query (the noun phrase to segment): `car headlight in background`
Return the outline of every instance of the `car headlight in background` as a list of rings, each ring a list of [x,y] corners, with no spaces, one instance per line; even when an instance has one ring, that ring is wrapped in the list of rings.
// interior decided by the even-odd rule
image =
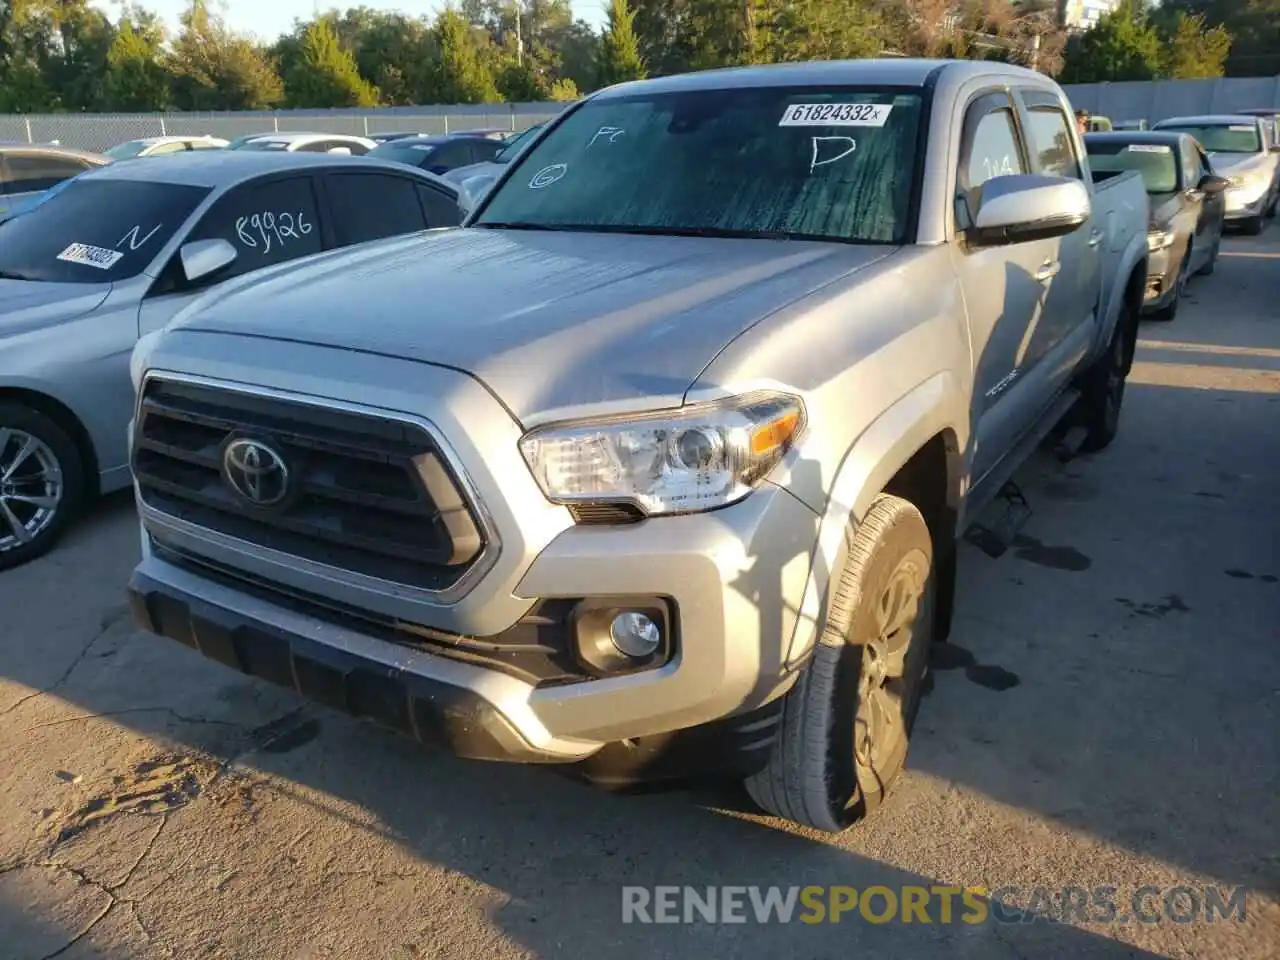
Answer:
[[[1151,253],[1169,248],[1175,242],[1175,233],[1172,231],[1160,230],[1149,230],[1147,237],[1148,248]]]
[[[1234,175],[1227,178],[1231,187],[1239,189],[1262,189],[1269,185],[1270,175],[1262,172],[1249,172],[1244,174]]]
[[[649,515],[688,513],[706,510],[737,502],[747,496],[794,445],[806,425],[802,400],[788,394],[764,392],[650,414],[553,425],[531,431],[520,442],[521,453],[547,497],[557,503],[632,502]]]

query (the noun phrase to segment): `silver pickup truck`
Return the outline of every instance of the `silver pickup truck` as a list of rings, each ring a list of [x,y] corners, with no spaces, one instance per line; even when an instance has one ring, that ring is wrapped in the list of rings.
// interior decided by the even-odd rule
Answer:
[[[765,810],[820,829],[840,830],[877,806],[902,767],[931,642],[944,641],[950,623],[958,538],[998,505],[1016,465],[1055,428],[1074,449],[1101,450],[1115,436],[1146,275],[1147,196],[1136,173],[1093,185],[1068,103],[1049,78],[995,63],[895,60],[798,64],[708,72],[611,87],[566,110],[517,158],[460,229],[337,252],[222,286],[135,350],[132,369],[138,397],[131,442],[144,554],[128,588],[138,623],[227,665],[470,757],[565,765],[596,784],[617,785],[697,774],[739,775]]]

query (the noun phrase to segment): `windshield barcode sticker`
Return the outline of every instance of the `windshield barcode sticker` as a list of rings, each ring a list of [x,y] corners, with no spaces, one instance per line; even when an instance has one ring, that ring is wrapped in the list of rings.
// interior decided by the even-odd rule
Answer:
[[[88,266],[107,271],[125,256],[118,251],[80,243],[73,243],[58,254],[56,259],[80,265]]]
[[[1172,152],[1171,147],[1166,145],[1140,144],[1132,144],[1127,147],[1128,152],[1151,153],[1155,153],[1168,154]]]
[[[838,126],[883,127],[892,111],[892,105],[860,103],[803,103],[787,106],[778,126]]]

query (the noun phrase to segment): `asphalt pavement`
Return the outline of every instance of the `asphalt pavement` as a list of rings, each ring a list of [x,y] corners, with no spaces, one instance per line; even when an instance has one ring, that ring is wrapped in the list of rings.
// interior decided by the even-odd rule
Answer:
[[[461,762],[242,676],[132,628],[122,593],[139,548],[130,497],[110,498],[49,557],[0,576],[0,958],[53,958],[525,958],[970,957],[1277,957],[1280,948],[1280,227],[1265,236],[1228,239],[1216,275],[1195,280],[1175,322],[1145,325],[1117,442],[1107,452],[1062,463],[1044,454],[1018,476],[1035,512],[1014,549],[996,561],[963,547],[958,621],[951,643],[938,649],[902,785],[876,818],[839,837],[806,833],[752,812],[739,790],[700,788],[636,796],[608,795],[539,769]],[[980,886],[989,892],[986,921],[874,922],[855,910],[830,923],[736,922],[623,923],[624,887],[691,886],[834,888]],[[1244,889],[1243,912],[1209,922],[1193,908]],[[1085,890],[1092,912],[1061,916],[1065,888]]]

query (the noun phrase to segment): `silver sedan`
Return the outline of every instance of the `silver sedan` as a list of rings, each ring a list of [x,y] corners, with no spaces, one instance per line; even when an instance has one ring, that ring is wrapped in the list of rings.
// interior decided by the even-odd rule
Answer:
[[[129,484],[126,432],[133,401],[128,359],[139,337],[160,329],[215,283],[249,283],[238,278],[297,258],[379,238],[458,225],[458,188],[428,173],[381,161],[294,153],[209,151],[137,164],[114,164],[79,176],[33,208],[0,225],[0,570],[26,562],[50,548],[85,499]]]

